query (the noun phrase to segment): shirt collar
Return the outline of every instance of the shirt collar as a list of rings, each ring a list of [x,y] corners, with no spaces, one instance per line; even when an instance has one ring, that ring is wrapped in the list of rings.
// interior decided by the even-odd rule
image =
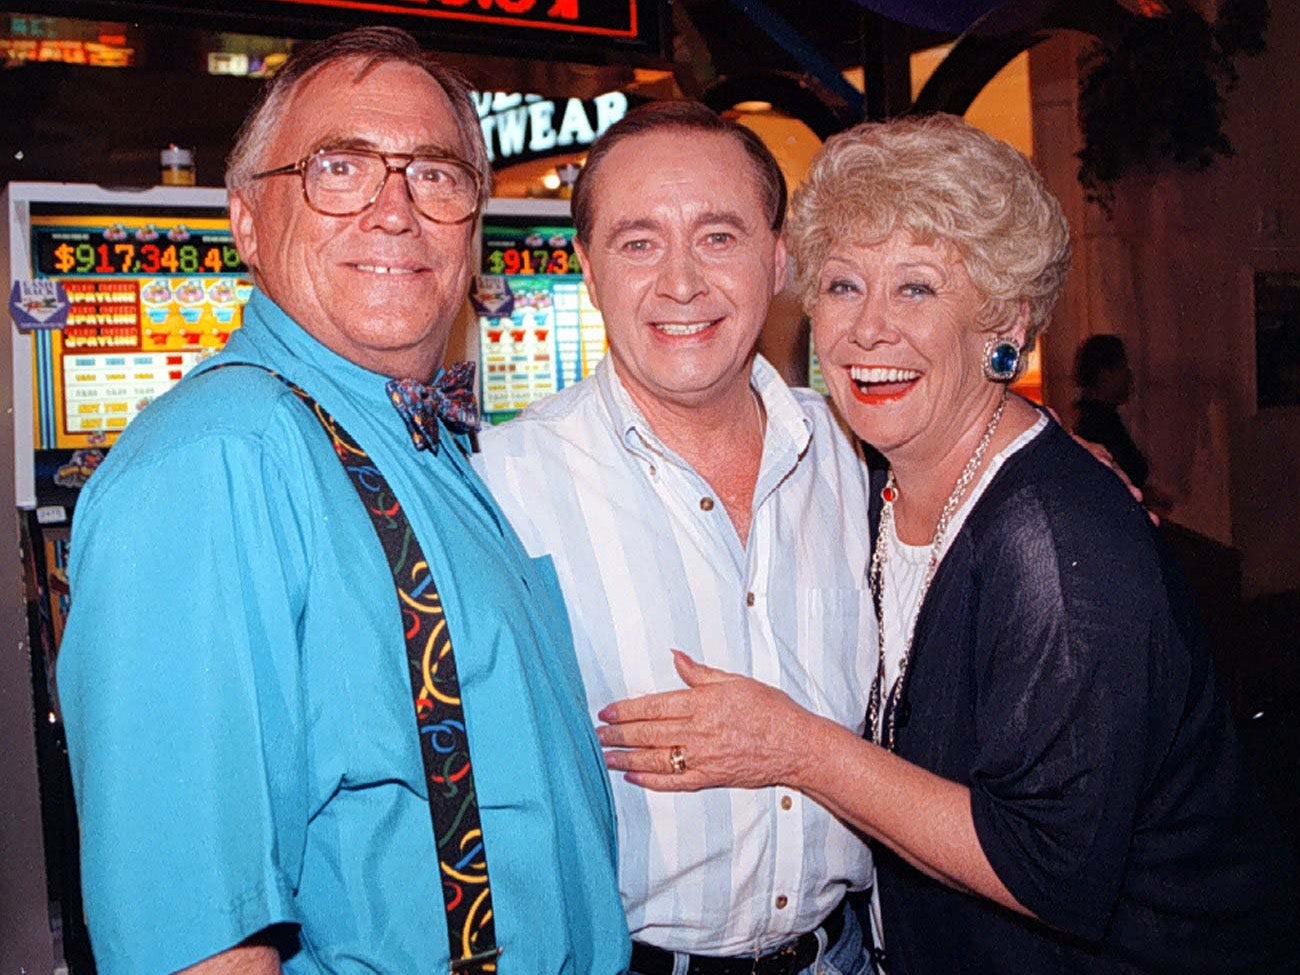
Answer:
[[[253,359],[273,368],[317,397],[320,384],[312,382],[316,376],[323,375],[369,407],[384,403],[384,409],[393,410],[385,387],[390,377],[367,369],[338,354],[321,343],[260,289],[255,289],[243,310],[243,324],[233,335],[227,349],[235,360]],[[244,349],[252,346],[252,354]]]
[[[759,396],[767,416],[764,450],[765,456],[780,457],[790,454],[795,458],[805,453],[812,436],[812,423],[801,408],[795,396],[774,367],[759,354],[751,366],[750,383]],[[662,455],[671,454],[633,401],[617,374],[612,355],[606,355],[595,370],[595,378],[602,400],[622,443],[634,453],[649,450]]]
[[[401,430],[405,442],[404,422],[393,406],[386,386],[391,377],[365,368],[329,349],[293,319],[265,293],[255,288],[242,313],[242,323],[220,354],[197,367],[196,372],[226,363],[249,362],[271,369],[302,388],[326,410],[342,420],[340,408],[356,408],[375,422]],[[439,455],[458,467],[467,463],[455,454],[467,455],[473,451],[471,438],[467,434],[454,433],[442,424],[442,437],[459,445],[460,451],[439,451]],[[493,506],[489,504],[494,520],[498,517]],[[442,373],[440,369],[435,371],[434,378]]]

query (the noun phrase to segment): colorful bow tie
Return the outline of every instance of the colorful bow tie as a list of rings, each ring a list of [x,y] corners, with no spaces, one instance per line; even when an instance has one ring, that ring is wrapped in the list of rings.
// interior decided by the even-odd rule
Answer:
[[[395,408],[404,421],[417,450],[430,450],[436,454],[439,443],[439,419],[454,433],[469,433],[478,430],[479,415],[473,389],[476,366],[473,361],[462,361],[443,371],[430,383],[426,384],[414,379],[392,379],[385,386]]]

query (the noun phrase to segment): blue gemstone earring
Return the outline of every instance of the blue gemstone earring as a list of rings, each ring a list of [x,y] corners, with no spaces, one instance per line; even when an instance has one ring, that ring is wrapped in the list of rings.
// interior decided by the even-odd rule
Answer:
[[[1020,369],[1022,359],[1020,349],[1011,341],[991,337],[986,341],[984,349],[983,371],[986,378],[994,382],[1007,383],[1015,379]]]

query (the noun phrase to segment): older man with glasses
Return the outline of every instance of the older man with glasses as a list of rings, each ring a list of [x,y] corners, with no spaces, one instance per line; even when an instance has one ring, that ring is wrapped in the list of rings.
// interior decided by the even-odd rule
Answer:
[[[230,344],[134,421],[85,490],[74,525],[71,571],[74,603],[58,671],[82,829],[86,913],[100,973],[210,973],[622,972],[630,951],[614,874],[614,824],[608,783],[591,726],[557,582],[549,560],[530,559],[466,459],[473,407],[468,369],[440,369],[449,328],[468,291],[475,222],[486,195],[489,167],[468,91],[399,31],[367,28],[298,49],[244,127],[228,168],[233,233],[258,287]]]

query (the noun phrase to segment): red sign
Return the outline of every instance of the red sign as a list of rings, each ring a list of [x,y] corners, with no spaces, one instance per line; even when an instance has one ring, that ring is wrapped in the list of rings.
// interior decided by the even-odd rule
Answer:
[[[666,47],[668,0],[245,0],[238,4],[218,0],[23,0],[23,9],[38,13],[53,13],[64,17],[107,18],[144,25],[174,23],[227,31],[307,38],[333,33],[352,26],[384,24],[405,28],[435,49],[565,60],[663,59]]]
[[[562,30],[635,40],[638,35],[637,0],[389,0],[385,3],[366,0],[273,0],[310,7],[335,7],[371,13],[404,15],[428,18],[436,18],[532,29]]]

